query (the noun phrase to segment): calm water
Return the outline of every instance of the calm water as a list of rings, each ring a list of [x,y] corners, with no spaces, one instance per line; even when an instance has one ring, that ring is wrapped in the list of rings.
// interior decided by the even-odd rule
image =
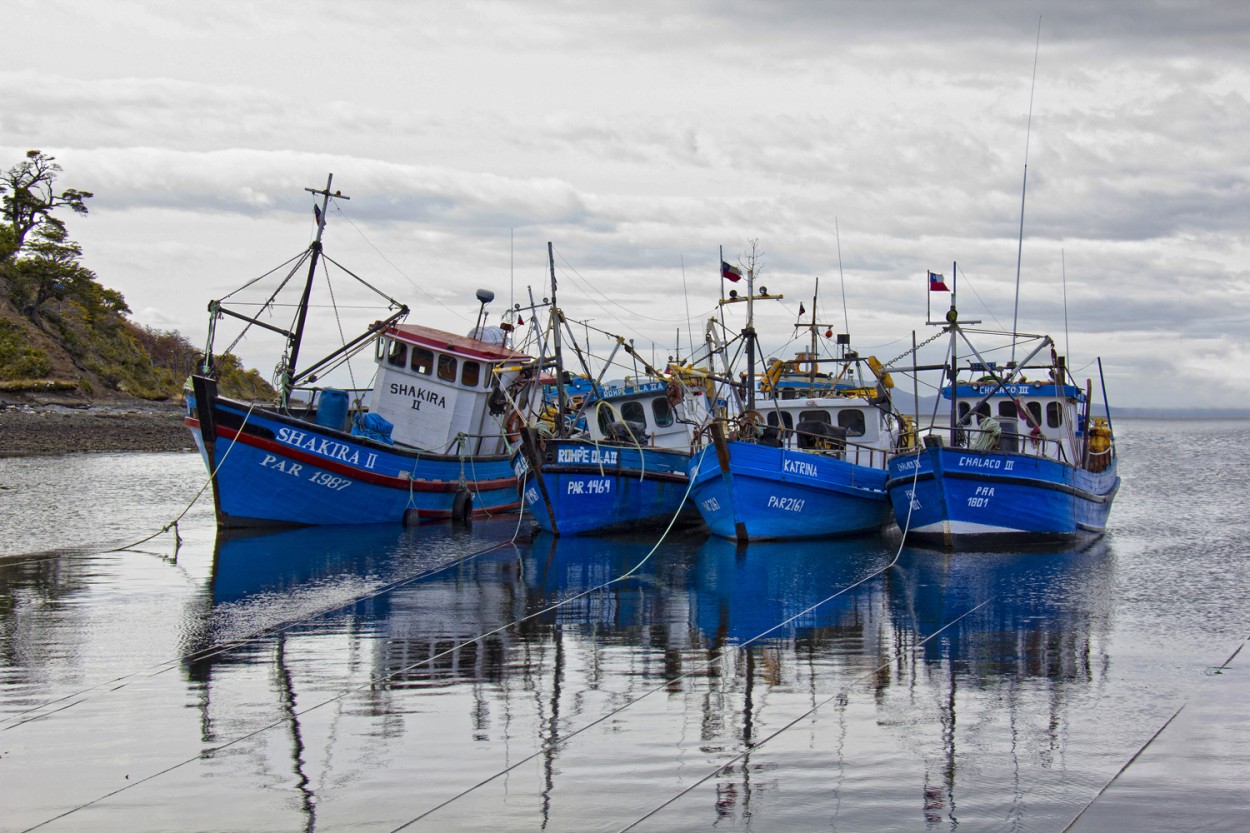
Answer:
[[[603,539],[532,538],[513,516],[454,531],[451,527],[319,529],[216,541],[208,498],[197,503],[172,531],[124,552],[104,552],[153,534],[182,511],[205,480],[193,455],[108,455],[0,460],[0,830],[561,830],[1063,830],[1170,718],[1175,719],[1072,829],[1243,829],[1250,799],[1241,777],[1250,761],[1250,650],[1214,674],[1250,635],[1247,422],[1119,423],[1123,483],[1108,536],[1081,551],[955,555],[905,548],[890,538],[745,547],[697,536]]]

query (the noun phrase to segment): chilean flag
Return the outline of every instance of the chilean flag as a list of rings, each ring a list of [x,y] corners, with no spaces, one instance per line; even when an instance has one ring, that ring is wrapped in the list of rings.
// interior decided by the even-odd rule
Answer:
[[[949,292],[949,287],[945,284],[943,275],[929,271],[928,273],[929,291],[942,291]]]
[[[739,282],[742,278],[742,273],[740,269],[722,260],[721,265],[721,273],[722,279],[726,279],[732,282]]]

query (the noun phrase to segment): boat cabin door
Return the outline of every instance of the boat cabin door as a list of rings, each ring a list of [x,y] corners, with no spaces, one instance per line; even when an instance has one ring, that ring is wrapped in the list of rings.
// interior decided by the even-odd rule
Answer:
[[[1011,418],[999,418],[1001,433],[999,444],[999,449],[1008,452],[1019,452],[1019,444],[1018,420]]]

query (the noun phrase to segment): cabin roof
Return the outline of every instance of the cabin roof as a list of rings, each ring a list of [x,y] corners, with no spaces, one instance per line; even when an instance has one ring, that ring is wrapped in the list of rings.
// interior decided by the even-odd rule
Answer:
[[[482,361],[493,362],[516,360],[527,361],[531,358],[527,354],[497,345],[493,345],[470,337],[458,335],[422,325],[405,323],[393,325],[385,330],[384,334],[403,342]]]

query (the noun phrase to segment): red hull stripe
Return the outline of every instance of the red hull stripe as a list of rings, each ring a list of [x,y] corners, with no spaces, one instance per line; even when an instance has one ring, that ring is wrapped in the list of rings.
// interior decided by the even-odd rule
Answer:
[[[522,505],[520,501],[512,503],[481,509],[474,510],[471,516],[475,518],[487,518],[499,514],[509,513],[520,509]],[[423,519],[438,520],[451,519],[451,512],[444,510],[418,509],[418,516]]]
[[[216,433],[218,437],[238,442],[312,466],[361,481],[381,486],[415,492],[458,492],[462,487],[477,493],[516,486],[516,477],[464,482],[463,486],[457,481],[413,480],[370,472],[312,455],[300,450],[222,426],[217,426]],[[198,430],[199,421],[188,416],[183,422],[189,427]]]

